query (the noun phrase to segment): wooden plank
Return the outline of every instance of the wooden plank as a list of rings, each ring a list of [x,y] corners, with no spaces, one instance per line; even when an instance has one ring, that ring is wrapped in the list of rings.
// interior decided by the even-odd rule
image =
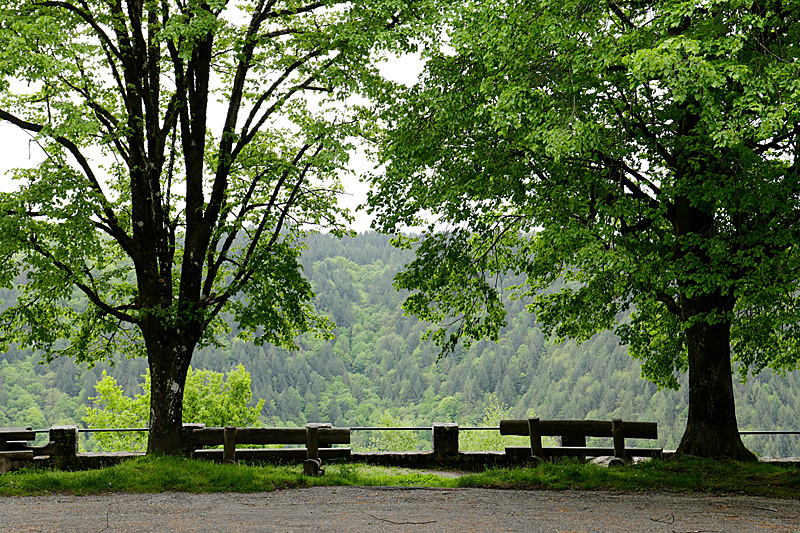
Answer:
[[[306,428],[238,428],[237,437],[237,444],[253,444],[257,445],[274,444],[292,444],[307,445],[307,437]],[[319,445],[322,447],[328,447],[332,444],[350,444],[350,428],[333,428],[319,427]]]
[[[663,458],[663,448],[626,448],[626,453],[628,457],[642,457]]]
[[[610,447],[543,447],[543,456],[560,457],[573,457],[585,455],[589,457],[614,456],[614,448]],[[659,448],[626,448],[625,452],[628,457],[662,457],[664,451]],[[530,455],[530,447],[514,446],[505,448],[505,453],[515,457],[524,458]]]
[[[10,460],[14,461],[27,460],[32,460],[36,454],[32,451],[28,450],[23,450],[21,451],[0,451],[0,457]]]
[[[306,445],[307,437],[306,428],[237,428],[236,444],[254,444],[258,445],[279,444],[286,445],[291,444]],[[210,428],[195,429],[192,433],[193,444],[199,446],[205,445],[212,446],[223,444],[224,428],[208,427]],[[320,446],[327,447],[332,444],[350,444],[350,428],[319,428],[319,440]]]
[[[612,421],[586,420],[582,421],[572,420],[540,420],[539,424],[541,436],[566,436],[581,435],[591,437],[612,437]],[[645,438],[654,439],[658,438],[656,422],[624,422],[625,430],[625,438]],[[501,420],[500,425],[500,435],[514,435],[529,436],[528,420]]]
[[[27,444],[28,441],[32,441],[36,439],[36,433],[29,427],[25,428],[21,427],[8,427],[6,428],[0,428],[0,450],[14,450],[19,449]]]
[[[31,427],[0,427],[0,438],[1,438],[8,434],[25,433],[32,433],[35,435]]]
[[[210,427],[199,429],[194,429],[191,434],[192,443],[194,446],[205,445],[219,445],[223,444],[224,432],[224,428]]]
[[[254,444],[258,445],[271,444],[293,444],[306,445],[306,428],[239,428],[239,433],[237,440],[237,444]]]
[[[236,454],[237,460],[242,461],[255,461],[262,460],[267,461],[304,462],[307,457],[307,452],[306,448],[281,448],[277,449],[237,449]],[[348,458],[351,454],[351,448],[319,448],[318,452],[321,459]],[[223,450],[217,449],[215,450],[196,450],[193,455],[198,458],[220,461],[223,459]]]
[[[47,444],[38,446],[27,446],[25,449],[33,452],[36,456],[53,455],[55,452],[55,442],[50,440]]]

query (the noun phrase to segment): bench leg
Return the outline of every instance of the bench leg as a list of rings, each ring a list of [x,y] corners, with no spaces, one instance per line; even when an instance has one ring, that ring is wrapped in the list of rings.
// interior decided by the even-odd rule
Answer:
[[[541,464],[545,462],[545,457],[538,455],[532,455],[526,459],[525,466],[533,468],[533,467],[537,467]]]
[[[324,474],[324,470],[321,466],[322,464],[322,460],[318,458],[314,459],[310,458],[305,460],[303,467],[303,471],[304,475],[311,476],[316,476]]]
[[[7,458],[3,457],[0,457],[0,475],[4,474],[12,470],[12,461]]]
[[[612,433],[615,458],[609,462],[609,466],[615,467],[618,466],[629,465],[632,461],[628,458],[625,450],[624,433],[624,422],[620,419],[612,419]]]
[[[236,461],[235,457],[236,437],[237,430],[236,426],[227,426],[224,428],[223,445],[223,463],[235,463]]]
[[[540,422],[540,418],[532,418],[528,420],[528,427],[531,445],[531,456],[543,457],[544,456],[541,438]]]

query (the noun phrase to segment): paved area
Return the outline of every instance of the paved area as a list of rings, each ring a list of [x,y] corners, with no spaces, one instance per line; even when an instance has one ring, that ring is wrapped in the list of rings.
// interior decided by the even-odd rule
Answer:
[[[723,532],[800,531],[800,501],[743,497],[566,491],[562,492],[475,489],[392,488],[387,487],[317,487],[266,493],[210,493],[110,494],[89,496],[53,495],[40,497],[0,498],[0,532],[245,532],[266,531],[289,532],[329,531],[446,532],[509,531],[528,532]]]

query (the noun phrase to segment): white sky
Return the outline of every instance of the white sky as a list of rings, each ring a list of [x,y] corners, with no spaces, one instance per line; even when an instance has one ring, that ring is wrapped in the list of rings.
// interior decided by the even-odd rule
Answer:
[[[0,121],[0,192],[10,192],[16,189],[18,184],[7,175],[10,169],[35,166],[43,160],[44,153],[28,133],[5,121]],[[373,165],[361,151],[351,155],[350,167],[356,174],[341,176],[346,194],[340,198],[341,204],[355,213],[355,220],[352,227],[359,232],[368,231],[371,220],[366,213],[356,211],[356,207],[365,202],[368,185],[360,181],[360,177],[373,169]],[[386,77],[394,81],[411,84],[418,78],[422,70],[423,64],[419,57],[407,56],[402,58],[394,58],[381,65],[381,70]]]

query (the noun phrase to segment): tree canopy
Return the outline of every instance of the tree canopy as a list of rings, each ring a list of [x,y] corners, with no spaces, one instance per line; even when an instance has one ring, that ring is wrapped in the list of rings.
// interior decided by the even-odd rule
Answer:
[[[397,287],[417,291],[406,300],[405,309],[442,325],[431,334],[448,352],[460,338],[495,338],[506,320],[496,278],[510,272],[528,276],[516,293],[534,296],[530,309],[555,337],[582,339],[610,327],[629,345],[630,355],[643,360],[643,374],[662,386],[677,387],[677,375],[688,370],[690,399],[687,428],[678,451],[686,454],[750,458],[737,433],[731,374],[733,359],[743,377],[769,366],[782,372],[797,366],[799,348],[798,282],[800,219],[798,17],[797,6],[776,2],[635,2],[516,0],[502,3],[468,2],[453,13],[446,45],[430,59],[422,82],[383,108],[391,130],[381,139],[383,174],[374,176],[370,203],[383,231],[421,224],[426,227],[418,238],[398,239],[402,246],[418,243],[416,260],[396,278]],[[629,320],[618,320],[626,310],[633,310]]]
[[[239,330],[265,342],[291,346],[296,333],[311,330],[326,332],[331,324],[312,310],[310,285],[302,276],[298,258],[304,234],[321,226],[342,235],[349,215],[337,207],[338,175],[345,167],[352,136],[372,127],[360,117],[352,95],[382,89],[374,62],[384,50],[411,50],[419,18],[428,8],[426,2],[250,0],[8,0],[0,9],[0,118],[29,133],[47,156],[38,167],[16,171],[18,189],[0,196],[0,285],[7,286],[21,273],[25,282],[16,304],[0,315],[0,341],[37,347],[49,358],[67,354],[85,362],[105,359],[121,343],[131,356],[147,354],[152,382],[148,451],[175,453],[179,448],[183,388],[194,347],[211,342],[224,323],[217,319],[223,309],[234,314]]]

